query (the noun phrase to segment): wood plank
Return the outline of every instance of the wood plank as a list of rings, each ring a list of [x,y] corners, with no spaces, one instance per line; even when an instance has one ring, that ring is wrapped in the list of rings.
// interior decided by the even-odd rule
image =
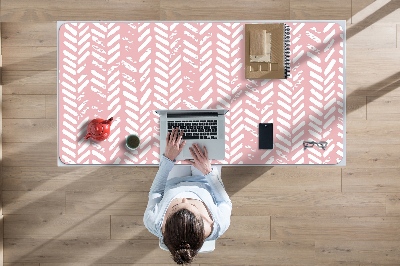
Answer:
[[[154,239],[153,235],[148,231],[144,225],[143,220],[143,215],[136,215],[138,216],[131,215],[127,215],[121,216],[111,215],[111,239],[119,240],[140,239]]]
[[[361,25],[364,28],[383,22],[384,23],[395,23],[399,21],[398,19],[400,16],[400,10],[398,10],[400,6],[399,1],[375,0],[352,0],[353,10],[352,23]]]
[[[315,248],[314,241],[286,241],[278,242],[274,241],[250,240],[243,241],[242,239],[237,240],[233,239],[217,239],[216,248],[215,252],[204,254],[199,254],[197,262],[207,264],[241,265],[248,265],[250,261],[252,265],[315,265]]]
[[[354,168],[345,167],[347,168],[343,168],[343,192],[348,192],[355,193],[359,192],[368,193],[395,193],[400,191],[400,181],[398,177],[400,176],[400,168],[386,168],[382,169],[378,168],[374,169]]]
[[[173,262],[170,257],[170,253],[162,250],[158,247],[158,240],[155,238],[151,240],[144,240],[140,241],[134,240],[96,240],[86,239],[56,240],[34,239],[5,239],[5,247],[8,251],[4,259],[7,262],[25,262],[40,261],[40,263],[61,263],[76,264],[82,262],[90,265],[120,263],[154,263]]]
[[[347,27],[348,45],[355,45],[362,49],[363,48],[385,48],[396,47],[396,36],[395,34],[396,30],[395,25],[400,15],[396,1],[357,0],[352,0],[352,24]],[[369,38],[372,34],[375,38]]]
[[[335,266],[339,265],[348,266],[361,266],[360,263],[352,261],[348,262],[349,261],[339,261],[337,262],[324,262],[323,266]]]
[[[312,217],[277,217],[273,216],[271,220],[272,227],[271,230],[271,239],[275,241],[288,240],[347,240],[352,241],[357,240],[376,241],[399,240],[400,230],[398,225],[400,222],[400,217],[322,217],[318,216]]]
[[[4,263],[3,266],[40,266],[40,264],[38,263]]]
[[[132,266],[136,265],[141,266],[139,265],[152,266],[159,266],[163,265],[168,266],[176,266],[177,264],[175,263],[170,259],[173,263],[163,263],[159,264],[151,263],[133,263],[135,264],[127,263],[114,263],[108,264],[110,263],[105,264],[101,263],[94,263],[96,264],[90,263],[81,262],[79,263],[40,263],[40,266]],[[189,265],[194,266],[200,266],[200,264],[192,263]]]
[[[30,46],[24,46],[19,43],[21,42],[17,42],[12,46],[7,46],[3,48],[3,52],[7,54],[8,63],[11,64],[15,64],[22,60],[19,59],[22,58],[32,58],[37,57],[44,56],[51,53],[57,53],[57,48],[56,44],[52,46],[38,46],[33,44]],[[55,54],[55,58],[57,58],[57,54]]]
[[[52,192],[32,191],[3,191],[3,215],[18,214],[61,214],[65,212],[65,193],[56,191]]]
[[[71,191],[84,192],[97,191],[122,192],[126,191],[135,192],[148,192],[153,181],[153,177],[157,171],[157,167],[135,167],[134,172],[131,167],[100,167],[95,166],[87,167],[52,167],[48,166],[36,167],[30,167],[18,166],[16,167],[4,167],[3,172],[3,191],[10,191],[16,190],[21,191]]]
[[[400,96],[400,90],[397,89],[400,78],[400,72],[398,68],[398,59],[400,56],[400,49],[395,48],[389,49],[360,49],[349,44],[347,47],[346,84],[347,96],[371,96],[380,97],[386,95],[390,97],[393,96]]]
[[[0,21],[0,55],[2,55],[2,25]],[[0,12],[1,14],[1,10],[0,8]],[[1,5],[1,0],[0,3]]]
[[[106,191],[98,192],[72,192],[66,191],[66,211],[68,214],[97,213],[107,215],[125,215],[129,213],[133,215],[143,215],[147,205],[148,199],[148,192],[104,192]]]
[[[22,0],[18,1],[8,0],[2,0],[2,9],[1,11],[2,21],[13,22],[29,22],[77,20],[90,21],[98,21],[96,20],[111,21],[119,20],[123,21],[138,20],[158,20],[160,4],[159,0],[111,0],[99,3],[94,0],[83,1],[75,0],[71,0],[67,2],[63,1],[35,0],[35,5],[31,5],[29,0]]]
[[[231,239],[238,240],[242,239],[244,241],[251,239],[255,241],[258,239],[260,241],[266,241],[270,240],[271,226],[270,220],[271,221],[270,216],[260,216],[255,215],[251,216],[231,216],[231,222],[229,228],[220,239]]]
[[[316,243],[316,255],[317,259],[321,264],[327,262],[344,262],[351,261],[369,265],[374,264],[380,265],[393,264],[397,264],[400,260],[400,241],[351,241],[345,240],[341,241],[335,240],[318,240]]]
[[[391,168],[398,165],[400,157],[399,148],[400,150],[400,145],[387,143],[375,144],[371,143],[363,143],[357,140],[348,139],[347,144],[347,167],[356,168]]]
[[[378,145],[383,143],[392,144],[400,144],[400,140],[398,136],[398,132],[400,132],[400,121],[396,121],[392,120],[391,121],[379,120],[357,120],[359,121],[352,120],[350,124],[349,122],[346,129],[347,133],[347,140],[353,143],[355,142],[373,144]]]
[[[3,219],[2,200],[0,200],[0,265],[3,265],[3,257],[4,253],[3,246],[3,239],[4,235],[3,226],[4,228]],[[0,23],[0,101],[2,102],[3,89],[2,88],[2,55],[1,36],[2,36],[1,32],[1,21]],[[1,117],[0,126],[0,161],[2,162],[2,148],[3,138],[2,140],[3,133],[3,129],[2,116],[3,118],[2,110],[2,106],[0,109],[0,119]],[[3,176],[2,165],[0,162],[0,198],[2,195],[2,182]],[[0,2],[0,11],[1,9],[1,0]]]
[[[351,16],[351,1],[345,0],[323,0],[319,1],[299,0],[290,0],[290,20],[328,20],[332,19],[337,20],[350,20]]]
[[[39,166],[57,166],[57,146],[56,139],[46,139],[45,141],[36,143],[3,143],[3,167],[30,166],[34,167]]]
[[[160,20],[228,20],[235,21],[239,18],[242,20],[258,20],[289,19],[289,10],[290,0],[275,1],[269,0],[237,1],[233,2],[229,0],[210,1],[202,0],[192,2],[188,2],[184,0],[160,0]]]
[[[366,96],[350,96],[346,98],[346,113],[347,117],[345,117],[349,120],[360,120],[365,121],[366,119],[366,106],[367,108],[366,101]],[[350,124],[347,124],[347,129],[349,125]]]
[[[45,240],[29,239],[5,239],[5,247],[8,251],[5,257],[5,262],[26,262],[39,261],[42,263],[76,263],[80,261],[94,265],[102,263],[108,264],[129,263],[147,263],[160,264],[173,262],[169,253],[158,248],[158,239],[135,241],[137,240],[56,240],[45,242]],[[246,264],[250,261],[256,265],[295,265],[308,265],[315,263],[314,241],[299,241],[295,242],[287,241],[281,242],[259,241],[245,241],[241,240],[237,241],[230,239],[219,239],[217,242],[216,251],[205,254],[199,254],[196,258],[195,263],[202,264],[218,264],[241,265]],[[58,254],[57,258],[53,254]]]
[[[360,264],[358,263],[351,263],[345,262],[335,263],[331,263],[327,262],[329,263],[324,264],[324,266],[335,266],[339,265],[352,266],[360,266]],[[278,262],[274,264],[266,262],[261,265],[291,265],[293,264],[281,264]],[[233,262],[231,263],[233,264],[222,263],[224,264],[217,264],[223,266],[238,265]],[[304,263],[294,263],[293,265],[301,265],[305,266],[308,264]],[[313,258],[311,263],[316,263],[315,260],[315,258]],[[203,266],[208,264],[203,264],[199,266]],[[312,264],[315,265],[319,265],[317,264]]]
[[[56,239],[110,239],[110,216],[106,215],[78,215],[36,214],[26,214],[24,215],[6,215],[4,221],[4,238],[15,238]],[[96,228],[96,230],[91,230],[92,228]]]
[[[396,48],[396,25],[390,22],[385,23],[380,21],[381,22],[373,24],[368,27],[364,27],[363,25],[355,24],[349,25],[347,29],[348,38],[347,39],[346,45],[352,49],[357,49],[355,48],[364,49],[373,49],[380,48],[378,49],[391,48]],[[370,38],[372,34],[375,38]]]
[[[109,175],[112,176],[112,183],[110,187],[110,190],[118,192],[138,192],[140,191],[148,193],[149,191],[155,176],[158,170],[158,165],[153,167],[135,167],[133,171],[131,167],[129,167],[122,169],[115,169],[114,167],[110,167],[110,171]],[[149,197],[146,195],[146,199]]]
[[[3,138],[3,142],[42,142],[48,139],[57,139],[57,119],[3,119],[3,132],[4,130]],[[26,133],[29,132],[29,134]]]
[[[12,191],[14,190],[23,191],[99,191],[106,190],[110,187],[112,187],[112,177],[113,173],[120,174],[120,171],[113,172],[109,167],[104,168],[96,167],[88,167],[84,169],[77,167],[62,167],[56,168],[46,166],[48,167],[4,167],[4,172],[3,191]]]
[[[3,94],[7,95],[10,94],[48,94],[57,95],[57,84],[56,71],[50,70],[52,71],[7,71],[3,69],[2,71],[3,77]]]
[[[26,94],[30,95],[35,94],[39,95],[50,94],[56,94],[56,89],[57,87],[54,81],[54,84],[50,84],[46,83],[40,84],[34,83],[36,84],[21,84],[13,85],[11,84],[3,85],[3,93],[4,95],[17,94]],[[20,71],[23,72],[29,72],[27,71]]]
[[[302,216],[344,217],[351,216],[386,216],[386,194],[382,193],[327,193],[321,192],[297,193],[267,192],[269,193],[240,192],[231,197],[233,206],[232,215],[237,216],[246,216],[250,215],[259,216]]]
[[[45,98],[46,110],[45,108],[46,114],[46,118],[49,119],[57,119],[57,95],[46,95]]]
[[[3,57],[3,67],[5,71],[53,71],[57,69],[57,54],[56,47],[27,47],[21,46],[19,47],[15,47],[6,49],[4,50],[9,50]]]
[[[367,120],[389,120],[400,121],[400,108],[398,108],[400,105],[400,97],[386,96],[380,97],[367,97]],[[398,89],[400,89],[400,79],[398,82]]]
[[[383,264],[373,264],[367,263],[369,264],[365,263],[360,263],[362,264],[358,264],[358,266],[380,266]],[[383,265],[388,266],[398,266],[398,264],[388,264],[386,263]]]
[[[247,192],[254,192],[267,193],[280,191],[286,193],[310,191],[340,192],[341,187],[341,172],[340,168],[324,167],[271,167],[234,167],[229,166],[225,167],[222,167],[222,176],[226,190],[230,196],[244,189]]]
[[[367,7],[376,1],[377,0],[351,0],[352,6],[352,23],[358,23],[357,18],[354,18],[358,13],[363,11],[364,9],[369,8]]]
[[[3,213],[1,210],[0,221],[0,253],[0,265],[2,265],[4,266],[3,255],[4,257],[4,243],[3,245],[4,239],[4,217],[2,213]],[[1,175],[1,171],[0,173]]]
[[[386,206],[386,211],[388,216],[400,216],[400,194],[398,193],[399,189],[396,193],[397,194],[389,194],[387,195]]]
[[[42,49],[49,50],[45,47],[52,47],[53,50],[57,45],[56,41],[57,39],[56,20],[51,21],[42,23],[36,22],[34,23],[26,21],[20,22],[21,23],[15,22],[10,23],[8,22],[3,22],[7,20],[2,20],[2,43],[4,51],[8,51],[7,48],[9,47],[14,50],[19,49],[15,47],[28,46],[33,47],[30,49],[36,49],[39,53]],[[1,12],[3,17],[4,12],[6,5],[2,2],[2,8]],[[23,12],[23,8],[19,11]]]
[[[3,119],[6,118],[45,118],[46,115],[45,110],[46,106],[45,105],[45,95],[3,95]]]

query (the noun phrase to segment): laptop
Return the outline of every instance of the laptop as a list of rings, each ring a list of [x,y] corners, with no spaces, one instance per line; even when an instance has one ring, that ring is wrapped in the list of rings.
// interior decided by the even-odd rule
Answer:
[[[155,111],[160,115],[160,154],[164,153],[166,145],[166,141],[167,133],[172,131],[173,128],[177,127],[185,132],[182,139],[186,140],[186,145],[175,160],[193,159],[189,149],[194,142],[202,148],[206,145],[209,159],[214,159],[221,160],[225,159],[225,114],[229,111],[224,109],[206,109],[204,110],[159,110]]]

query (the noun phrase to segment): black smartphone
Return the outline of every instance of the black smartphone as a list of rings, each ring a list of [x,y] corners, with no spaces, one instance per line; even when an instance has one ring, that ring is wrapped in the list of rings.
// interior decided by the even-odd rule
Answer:
[[[273,123],[259,123],[259,149],[273,149]]]

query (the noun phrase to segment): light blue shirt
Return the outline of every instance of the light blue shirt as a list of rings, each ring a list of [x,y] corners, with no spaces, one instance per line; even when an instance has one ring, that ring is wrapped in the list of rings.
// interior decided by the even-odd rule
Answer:
[[[212,231],[210,235],[206,240],[214,240],[220,237],[229,227],[232,208],[231,200],[226,192],[219,173],[217,169],[213,168],[211,172],[206,175],[199,175],[184,177],[178,177],[167,180],[169,173],[174,166],[174,163],[163,155],[160,159],[159,169],[150,189],[148,203],[143,220],[146,227],[150,232],[159,238],[163,238],[162,233],[162,224],[167,209],[172,199],[182,192],[190,192],[194,193],[202,200],[209,210],[212,216],[214,222]]]

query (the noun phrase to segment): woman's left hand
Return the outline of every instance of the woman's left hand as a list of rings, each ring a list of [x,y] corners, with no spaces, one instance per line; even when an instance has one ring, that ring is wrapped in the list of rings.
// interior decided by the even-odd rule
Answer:
[[[173,162],[178,155],[179,155],[183,148],[186,143],[186,141],[185,140],[181,142],[182,138],[184,132],[179,130],[178,128],[174,128],[172,131],[167,134],[166,143],[166,147],[164,155]]]

